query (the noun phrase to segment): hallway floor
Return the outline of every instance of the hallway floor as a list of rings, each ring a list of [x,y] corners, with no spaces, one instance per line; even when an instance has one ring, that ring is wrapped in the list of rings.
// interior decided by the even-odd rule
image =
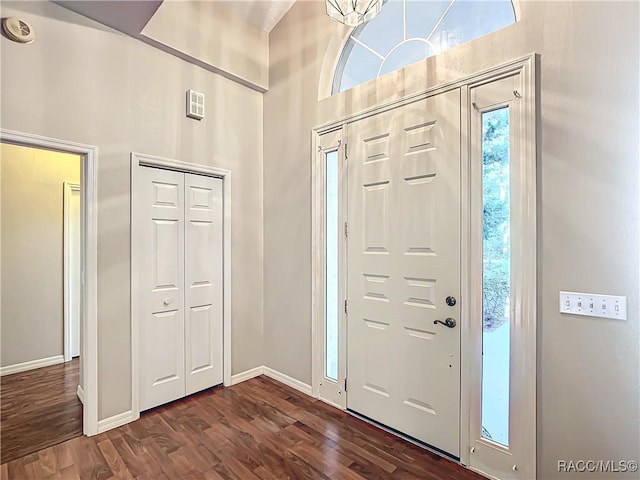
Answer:
[[[440,457],[268,378],[258,377],[228,388],[217,387],[144,413],[139,420],[96,436],[76,438],[1,466],[0,477],[14,479],[136,478],[154,480],[187,478],[255,480],[288,479],[370,480],[377,479],[479,480],[483,478],[448,460]]]
[[[5,463],[82,435],[82,405],[76,394],[79,377],[79,358],[68,362],[1,377],[0,382],[0,463]]]

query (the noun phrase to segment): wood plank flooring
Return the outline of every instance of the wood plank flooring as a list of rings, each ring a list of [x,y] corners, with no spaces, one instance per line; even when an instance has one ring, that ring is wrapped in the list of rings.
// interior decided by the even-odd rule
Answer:
[[[76,395],[79,376],[79,358],[65,363],[1,377],[0,382],[0,456],[2,464],[65,441],[82,435],[82,405]]]
[[[259,377],[228,388],[215,388],[145,413],[137,421],[93,437],[79,437],[2,465],[0,471],[1,479],[154,479],[226,479],[249,480],[298,479],[353,480],[374,479],[474,480],[483,478],[452,462],[413,445],[334,408],[265,377]]]

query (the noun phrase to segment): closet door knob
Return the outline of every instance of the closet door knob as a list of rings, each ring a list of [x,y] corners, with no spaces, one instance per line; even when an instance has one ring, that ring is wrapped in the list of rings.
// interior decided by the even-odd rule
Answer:
[[[164,303],[165,306],[167,306],[171,304],[171,299],[167,297],[168,298],[165,298],[163,303]]]

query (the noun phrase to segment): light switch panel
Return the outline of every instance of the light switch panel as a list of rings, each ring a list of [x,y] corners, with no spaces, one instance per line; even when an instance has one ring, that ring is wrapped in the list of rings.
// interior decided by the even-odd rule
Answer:
[[[624,320],[627,320],[627,298],[622,296],[617,296],[560,291],[560,313]]]

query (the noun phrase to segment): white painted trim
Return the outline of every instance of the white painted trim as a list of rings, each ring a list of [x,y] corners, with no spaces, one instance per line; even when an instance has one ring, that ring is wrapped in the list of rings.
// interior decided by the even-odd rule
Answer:
[[[452,89],[461,88],[463,95],[460,112],[469,111],[470,102],[464,95],[470,86],[488,82],[519,72],[524,72],[527,104],[527,125],[524,132],[527,158],[534,163],[521,173],[528,183],[524,195],[532,195],[525,211],[527,226],[533,229],[524,231],[532,258],[525,259],[526,275],[533,279],[533,285],[522,285],[526,295],[523,305],[527,319],[527,335],[533,335],[535,347],[536,315],[535,251],[536,245],[535,161],[537,153],[536,149],[535,110],[535,65],[538,57],[532,53],[497,66],[451,82],[434,86],[402,98],[377,105],[362,111],[316,127],[312,131],[312,201],[317,202],[317,174],[315,167],[318,141],[321,135],[362,119],[409,104]],[[476,307],[468,301],[461,301],[461,404],[460,427],[460,461],[464,466],[469,464],[471,395],[470,386],[474,373],[474,364],[468,353],[473,341],[470,332],[472,310]],[[466,118],[461,127],[461,162],[462,167],[461,188],[461,223],[461,298],[469,299],[472,287],[470,277],[471,241],[470,224],[471,212],[470,181],[468,170],[470,163],[470,118]],[[317,291],[314,283],[312,293],[312,384],[317,385],[317,350],[318,334]],[[528,350],[526,356],[534,374],[533,390],[529,392],[533,405],[532,413],[527,417],[530,421],[530,432],[533,439],[531,450],[535,452],[536,423],[535,416],[536,387],[535,382],[535,348],[533,352]],[[315,246],[312,252],[312,263],[320,261]],[[318,229],[320,224],[317,219],[312,219],[312,229]],[[315,266],[312,281],[317,282]],[[314,202],[312,213],[317,210]],[[328,88],[321,85],[319,91]],[[318,242],[314,234],[311,240]],[[520,19],[518,9],[515,14]]]
[[[72,334],[71,317],[70,313],[71,309],[71,292],[73,287],[71,284],[71,275],[69,269],[69,265],[71,256],[70,245],[70,240],[71,219],[68,213],[70,209],[71,195],[74,191],[81,193],[81,188],[79,184],[68,182],[64,182],[63,193],[63,275],[64,281],[63,298],[63,317],[64,353],[64,362],[72,360],[71,350]]]
[[[271,368],[264,366],[259,366],[233,375],[231,381],[231,385],[235,385],[259,376],[264,375],[268,377],[305,394],[315,398],[312,391],[312,386]],[[338,405],[337,408],[341,408]]]
[[[325,355],[325,292],[326,288],[325,275],[325,204],[326,172],[324,159],[327,153],[337,152],[339,164],[338,170],[339,188],[339,232],[347,218],[346,191],[347,191],[346,140],[345,131],[341,128],[320,135],[312,131],[312,307],[312,395],[317,398],[341,409],[346,409],[346,396],[343,391],[343,387],[346,375],[346,315],[340,307],[338,349],[338,380],[326,379],[324,375]],[[345,236],[340,235],[339,258],[340,304],[347,298],[346,278],[347,244]]]
[[[57,355],[54,356],[36,360],[0,367],[0,376],[10,375],[53,365],[64,363],[64,355]]]
[[[515,19],[516,17],[516,23],[520,21],[521,21],[522,17],[521,10],[521,3],[522,3],[527,0],[512,0],[512,4],[514,9]]]
[[[233,375],[231,378],[231,385],[235,385],[264,374],[264,366],[259,366]]]
[[[471,159],[469,144],[470,128],[469,115],[465,115],[470,107],[468,96],[468,86],[462,86],[461,91],[461,107],[460,163],[461,171],[460,186],[461,196],[460,203],[461,207],[460,218],[461,223],[460,238],[460,343],[460,384],[461,400],[460,405],[459,458],[462,465],[467,466],[469,462],[469,410],[465,405],[464,395],[465,387],[470,380],[468,353],[465,341],[465,334],[472,322],[469,303],[466,299],[470,298],[470,276],[469,271],[471,260],[471,243],[470,232],[471,210],[471,187],[469,171]]]
[[[132,152],[131,157],[132,165],[136,165],[171,170],[188,173],[193,173],[226,179],[231,174],[230,170],[200,164],[192,163],[146,154]]]
[[[83,408],[83,434],[88,435],[95,435],[98,429],[98,331],[97,308],[97,222],[98,194],[98,147],[26,133],[0,129],[0,141],[13,144],[77,154],[82,156],[81,170],[82,198],[81,197],[83,247],[82,252],[83,275],[84,281],[82,285],[82,324],[83,330],[81,350],[81,356],[83,379],[81,383],[84,388],[85,400]]]
[[[337,68],[342,57],[343,51],[348,40],[355,29],[338,23],[335,27],[335,32],[332,37],[326,50],[320,70],[318,89],[318,101],[330,97],[333,91]]]
[[[449,82],[437,85],[401,98],[370,107],[357,113],[351,114],[324,124],[315,127],[313,131],[322,134],[336,129],[344,125],[351,123],[409,104],[413,103],[444,92],[466,86],[486,79],[508,74],[520,70],[522,65],[530,61],[534,56],[534,54],[529,54],[484,71]]]
[[[312,389],[311,385],[305,383],[300,381],[280,372],[273,369],[265,366],[263,372],[264,375],[307,395],[312,396]]]
[[[477,111],[471,104],[472,89],[505,77],[487,77],[469,86],[467,101],[471,107],[468,111],[469,132],[480,130],[481,113],[508,105],[511,111],[512,137],[520,140],[512,144],[510,153],[511,189],[511,332],[509,448],[481,438],[482,323],[467,321],[462,330],[463,347],[467,352],[462,371],[468,382],[461,385],[462,413],[468,418],[467,432],[461,432],[468,442],[464,447],[468,467],[492,478],[515,479],[527,479],[536,477],[537,389],[536,383],[537,289],[537,193],[536,72],[536,56],[532,55],[510,74],[518,79],[518,92],[522,98],[512,98],[510,89],[505,88],[505,100],[489,105],[477,105]],[[466,138],[471,157],[470,168],[471,203],[470,222],[470,242],[471,258],[482,258],[481,145],[471,134]],[[469,317],[482,318],[482,265],[477,261],[471,264],[467,287],[470,294],[468,299]]]
[[[312,395],[317,398],[319,391],[320,376],[319,371],[322,360],[318,357],[323,354],[319,345],[324,316],[324,308],[323,301],[325,288],[323,284],[324,274],[323,229],[324,221],[324,197],[323,193],[324,173],[318,164],[318,150],[320,143],[320,136],[316,131],[312,131],[311,147],[312,171],[311,185],[312,219],[311,270],[312,274],[311,311],[311,335],[312,339],[311,346],[312,372]]]
[[[232,283],[231,270],[232,249],[231,245],[232,185],[232,175],[230,170],[199,164],[180,161],[151,155],[132,152],[131,157],[131,268],[131,373],[132,405],[131,410],[134,421],[140,416],[139,397],[139,304],[140,292],[138,271],[135,267],[140,254],[138,250],[140,244],[136,240],[136,231],[133,227],[136,223],[136,212],[134,206],[137,201],[137,191],[133,186],[137,185],[141,166],[159,168],[188,173],[192,173],[222,178],[223,184],[223,295],[223,385],[228,386],[232,385],[231,366],[231,357],[232,340],[231,336],[232,320],[231,304],[232,306],[231,287]]]
[[[481,298],[474,297],[473,292],[478,290],[478,280],[471,259],[483,255],[472,232],[478,232],[479,225],[474,224],[472,205],[476,205],[482,200],[474,196],[472,172],[471,124],[473,107],[469,95],[470,87],[497,80],[503,77],[520,73],[524,75],[526,95],[534,95],[527,98],[527,102],[535,98],[535,75],[532,71],[536,61],[536,54],[531,54],[525,57],[507,63],[477,74],[462,89],[463,120],[462,125],[462,164],[463,168],[462,189],[465,196],[462,206],[463,235],[462,240],[461,264],[464,268],[461,273],[461,297],[466,300],[461,303],[461,386],[460,439],[460,462],[469,468],[478,471],[471,466],[470,450],[474,442],[472,437],[471,426],[474,421],[473,404],[474,391],[478,389],[481,381],[478,377],[478,356],[473,352],[481,352],[481,338],[478,334],[478,324],[473,321],[482,310]],[[533,419],[529,429],[533,439],[530,451],[535,454],[535,446],[536,429],[534,404],[533,412],[526,417]],[[535,405],[535,352],[533,358],[534,383],[531,398]],[[525,142],[535,150],[535,139],[532,141],[528,132]],[[536,242],[534,238],[529,252],[535,257]],[[526,296],[535,295],[535,283],[532,291],[526,292]],[[535,193],[530,207],[535,210]],[[486,476],[487,472],[479,472]],[[535,217],[533,221],[535,231]]]
[[[80,402],[84,404],[84,393],[83,389],[81,385],[78,385],[76,392],[77,396],[80,401]]]
[[[132,411],[127,411],[122,413],[109,417],[98,422],[98,433],[103,433],[107,431],[121,426],[131,422],[137,419],[133,415]]]

